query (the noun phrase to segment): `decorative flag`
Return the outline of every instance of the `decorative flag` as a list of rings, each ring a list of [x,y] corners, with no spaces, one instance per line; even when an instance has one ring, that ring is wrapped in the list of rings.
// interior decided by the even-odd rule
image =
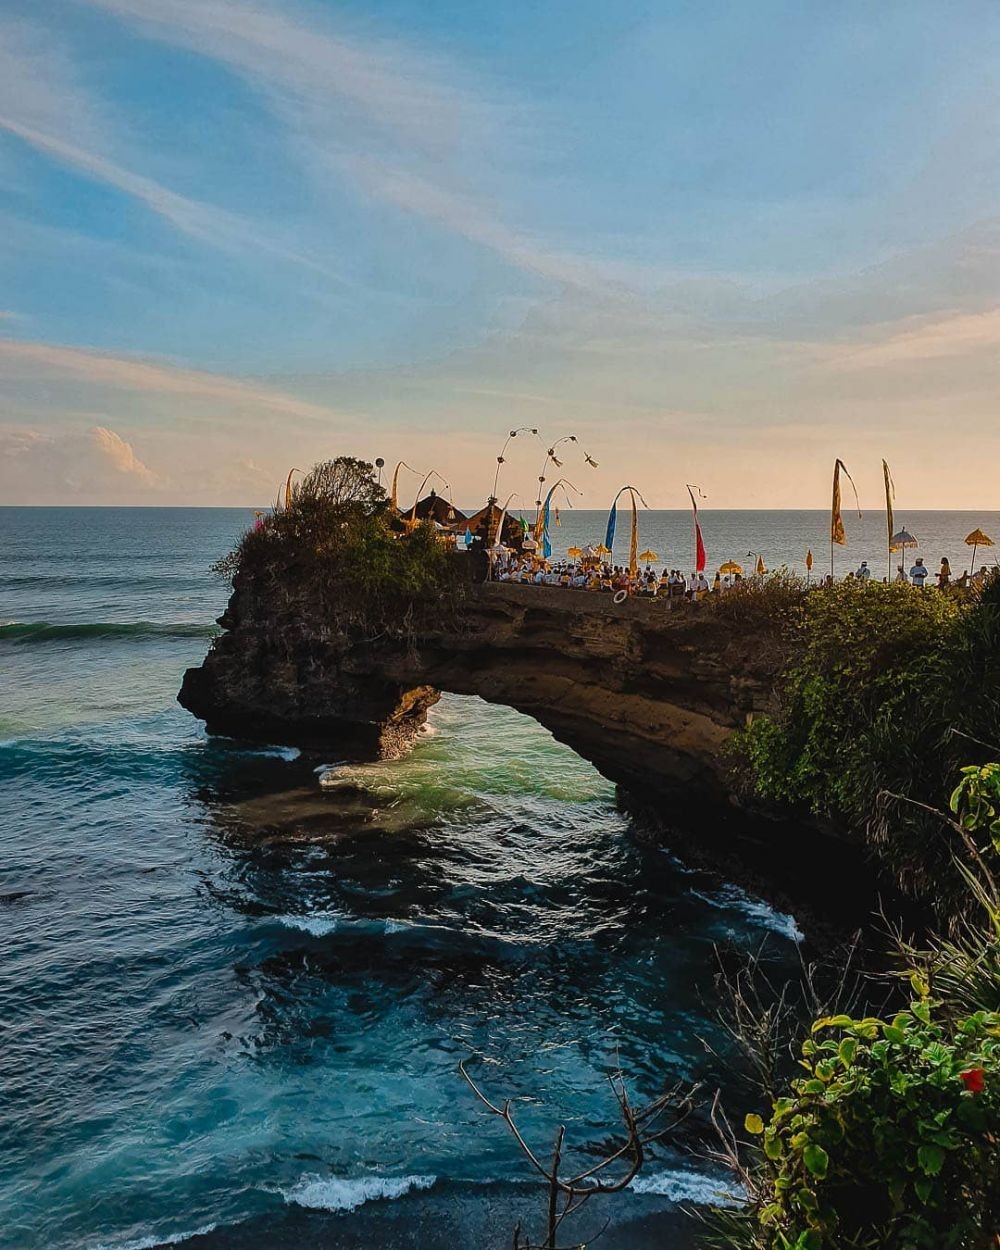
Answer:
[[[618,495],[616,495],[611,507],[608,518],[604,546],[612,553],[616,531],[617,517],[617,505]]]
[[[549,532],[550,512],[550,502],[552,494],[552,489],[547,494],[543,507],[542,522],[542,554],[545,559],[549,559],[552,553],[552,549]]]
[[[810,548],[806,553],[805,562],[806,571],[811,573],[813,565],[813,555]]]
[[[630,492],[632,508],[632,521],[630,541],[629,571],[632,578],[636,577],[638,573],[638,527],[636,497],[636,492],[630,488]]]
[[[764,576],[767,572],[767,570],[762,555],[758,555],[755,571],[757,576]]]
[[[472,539],[472,535],[470,530],[467,525],[464,536],[464,540],[467,547],[471,545]]]
[[[884,457],[882,461],[883,466],[886,504],[887,538],[887,558],[888,578],[892,579],[892,555],[894,548],[893,540],[894,530],[894,485],[889,468]]]
[[[835,463],[831,520],[831,544],[846,545],[846,539],[841,510],[840,472],[842,471],[849,480],[854,491],[860,519],[861,512],[855,485],[843,461],[838,458]]]
[[[299,470],[292,468],[289,472],[286,480],[284,496],[284,501],[286,510],[290,508],[293,500],[292,479],[293,474]]]
[[[506,506],[500,510],[499,520],[492,546],[493,545],[499,545],[502,541],[503,527],[506,514]]]
[[[704,572],[706,567],[706,553],[698,517],[698,510],[693,491],[697,490],[701,496],[700,488],[688,484],[687,487],[692,504],[696,553],[695,572]]]

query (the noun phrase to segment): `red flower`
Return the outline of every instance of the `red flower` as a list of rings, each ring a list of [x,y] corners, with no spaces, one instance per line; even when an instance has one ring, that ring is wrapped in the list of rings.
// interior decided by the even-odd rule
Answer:
[[[964,1084],[967,1091],[973,1094],[977,1094],[983,1091],[985,1084],[985,1072],[983,1068],[977,1067],[966,1070],[960,1073],[960,1078]]]

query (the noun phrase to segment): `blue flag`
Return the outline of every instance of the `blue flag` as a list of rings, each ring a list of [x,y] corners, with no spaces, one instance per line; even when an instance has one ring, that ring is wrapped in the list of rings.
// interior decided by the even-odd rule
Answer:
[[[550,505],[551,491],[544,504],[543,521],[543,537],[542,554],[545,559],[550,559],[552,550],[549,533]]]
[[[471,545],[472,537],[470,529],[467,526],[464,536],[464,542],[467,547]]]
[[[612,552],[616,530],[617,516],[617,496],[611,507],[608,519],[604,545]]]

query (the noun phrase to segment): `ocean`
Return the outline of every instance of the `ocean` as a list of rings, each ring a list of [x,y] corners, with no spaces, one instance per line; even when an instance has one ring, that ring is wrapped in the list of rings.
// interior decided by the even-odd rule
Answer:
[[[0,1019],[0,1161],[0,1245],[21,1250],[129,1250],[182,1243],[194,1249],[386,1246],[489,1250],[509,1245],[513,1220],[542,1213],[526,1161],[458,1076],[464,1058],[491,1097],[511,1097],[524,1133],[543,1150],[560,1122],[585,1159],[617,1124],[607,1076],[621,1067],[638,1102],[676,1081],[705,1080],[741,1104],[711,1000],[717,946],[767,950],[775,975],[794,975],[801,935],[791,917],[639,840],[605,779],[525,716],[472,699],[445,696],[407,761],[355,766],[211,737],[174,702],[184,669],[202,659],[229,591],[209,569],[254,519],[251,509],[1,509],[0,516]],[[680,1141],[659,1146],[636,1184],[593,1217],[612,1216],[606,1247],[687,1246],[690,1227],[677,1206],[717,1195],[727,1181]],[[821,513],[705,513],[702,519],[711,562],[760,550],[769,566],[800,564],[810,545],[821,569],[825,518]],[[920,538],[929,563],[947,554],[960,571],[965,532],[1000,529],[1000,514],[912,513],[900,518]],[[690,516],[644,512],[639,539],[671,565],[691,567]],[[603,537],[604,514],[563,510],[556,549]],[[853,529],[840,566],[865,557],[880,569],[880,518]]]

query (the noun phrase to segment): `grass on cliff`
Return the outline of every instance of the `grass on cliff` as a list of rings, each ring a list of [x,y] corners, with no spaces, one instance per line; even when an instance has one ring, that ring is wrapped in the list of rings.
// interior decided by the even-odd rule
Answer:
[[[956,782],[959,765],[988,757],[991,745],[1000,742],[1000,576],[995,576],[978,595],[963,597],[901,585],[868,585],[847,581],[803,595],[790,620],[790,664],[780,680],[778,714],[759,717],[735,739],[752,792],[765,799],[798,806],[866,831],[872,845],[905,891],[945,907],[957,890],[949,831],[919,804],[930,805]]]
[[[297,614],[347,630],[360,630],[375,636],[410,636],[416,624],[449,611],[461,596],[464,582],[457,559],[440,543],[430,522],[408,528],[393,510],[369,463],[346,456],[315,465],[295,488],[288,500],[243,536],[233,551],[215,566],[215,571],[230,580],[237,591],[249,590],[278,615]]]

